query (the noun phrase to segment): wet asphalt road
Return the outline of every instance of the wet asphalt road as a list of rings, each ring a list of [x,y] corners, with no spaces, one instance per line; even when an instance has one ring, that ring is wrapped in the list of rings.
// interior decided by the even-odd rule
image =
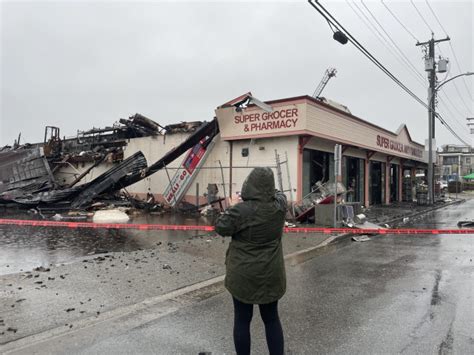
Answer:
[[[285,334],[287,354],[469,354],[474,353],[474,235],[417,235],[413,236],[378,236],[367,242],[348,242],[333,252],[288,269],[288,291],[280,304],[280,312]],[[115,354],[197,354],[201,351],[208,351],[214,354],[234,354],[232,339],[232,307],[230,297],[226,292],[167,315],[115,335],[103,337],[86,333],[70,342],[66,337],[36,345],[35,350],[41,353]],[[434,212],[426,220],[413,222],[417,227],[439,226],[445,228],[454,227],[460,218],[474,218],[474,199],[465,203]],[[254,354],[267,354],[262,324],[256,310],[252,331],[252,349]]]
[[[181,231],[177,233],[173,231],[150,231],[128,230],[98,229],[79,229],[44,227],[35,227],[4,225],[0,225],[0,275],[16,273],[31,270],[36,267],[41,266],[47,267],[51,265],[76,261],[83,257],[108,252],[130,252],[145,249],[152,249],[159,242],[165,243],[178,241],[205,234],[194,231]],[[144,214],[135,216],[129,223],[151,223],[164,224],[207,225],[212,223],[211,219],[175,214],[153,215]],[[0,211],[1,218],[25,219],[37,219],[42,220],[38,215],[34,215],[23,212]]]

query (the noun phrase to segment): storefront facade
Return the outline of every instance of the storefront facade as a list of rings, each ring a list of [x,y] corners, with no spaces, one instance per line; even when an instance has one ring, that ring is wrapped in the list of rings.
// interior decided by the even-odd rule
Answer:
[[[289,171],[282,174],[287,180],[284,189],[291,189],[292,201],[299,201],[308,193],[317,181],[332,181],[334,177],[334,145],[339,144],[343,145],[342,181],[348,189],[347,200],[353,202],[359,202],[367,206],[373,204],[386,204],[402,200],[403,190],[407,188],[406,176],[414,177],[416,169],[424,169],[426,165],[424,154],[424,146],[412,141],[407,128],[403,124],[397,132],[392,132],[356,117],[349,113],[308,96],[297,97],[265,102],[272,107],[271,113],[253,105],[239,111],[231,104],[224,105],[216,109],[220,132],[220,140],[229,142],[230,152],[230,166],[243,163],[242,157],[258,166],[272,166],[271,153],[287,157]],[[241,176],[241,169],[228,172],[232,178],[229,185],[242,183],[245,176]],[[267,162],[260,159],[261,153],[266,151]]]

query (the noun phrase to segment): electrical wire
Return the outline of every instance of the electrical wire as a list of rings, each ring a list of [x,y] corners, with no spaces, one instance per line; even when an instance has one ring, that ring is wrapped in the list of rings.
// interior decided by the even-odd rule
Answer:
[[[468,131],[466,127],[458,120],[460,119],[456,118],[463,115],[457,115],[453,113],[447,104],[444,100],[444,99],[448,99],[449,101],[449,96],[444,94],[443,97],[440,92],[437,95],[439,99],[439,101],[443,103],[443,110],[448,111],[446,112],[450,115],[447,116],[451,118],[451,122],[457,123],[457,127],[459,127],[462,133],[463,137],[464,138],[468,137]]]
[[[447,33],[447,32],[444,27],[441,23],[439,19],[435,13],[431,6],[427,0],[425,0],[426,3],[428,7],[438,23],[441,28],[444,32],[447,37],[449,37]]]
[[[457,93],[459,98],[463,104],[467,111],[468,115],[473,111],[465,101],[457,84],[454,80],[452,83]],[[440,46],[438,46],[438,48],[442,56],[446,58]],[[463,79],[464,81],[464,77],[460,77]],[[458,112],[459,114],[459,110],[457,110]],[[463,116],[463,114],[460,115]],[[460,74],[462,73],[461,71]],[[469,90],[468,93],[469,95]]]
[[[450,115],[462,130],[464,132],[465,128],[460,121],[456,117],[463,115],[452,101],[450,97],[444,92],[444,88],[441,88],[441,91],[443,91],[444,96],[441,96],[441,93],[438,93],[439,99],[446,109]],[[383,0],[381,0],[382,5],[385,7],[390,14],[398,23],[415,41],[420,42],[409,29],[402,22],[388,6]],[[427,0],[426,1],[428,6],[429,6],[431,11],[437,20],[439,24],[445,33],[445,35],[449,37],[446,32],[444,28],[441,24]],[[452,107],[457,111],[458,115],[454,114],[451,110],[448,105],[444,100],[444,97],[450,103]]]
[[[440,91],[443,93],[445,99],[450,103],[452,108],[454,108],[454,109],[459,117],[463,117],[465,116],[453,102],[450,97],[450,95],[448,95],[444,89],[443,87]],[[446,104],[445,101],[444,103]]]
[[[446,36],[446,37],[450,37],[449,36],[445,28],[442,24],[435,12],[429,3],[428,0],[425,0],[426,3],[433,16],[434,17]],[[459,73],[463,73],[460,66],[458,59],[451,42],[449,42],[449,45],[452,53],[455,60],[456,65],[459,71]],[[474,101],[474,99],[471,91],[468,86],[464,77],[462,77],[462,80],[471,100]],[[472,112],[471,109],[470,112]]]
[[[350,42],[363,54],[374,64],[388,76],[414,99],[423,106],[429,110],[432,109],[407,87],[384,66],[354,37],[353,37],[349,31],[344,28],[324,6],[320,4],[317,0],[313,4],[312,0],[308,0],[308,2],[326,21],[331,22],[334,27],[340,32],[344,33],[348,41]],[[459,140],[464,144],[468,145],[452,128],[438,112],[434,112],[435,115],[442,124]]]
[[[346,2],[352,10],[364,24],[387,50],[392,54],[397,61],[401,64],[403,68],[407,69],[407,63],[400,56],[397,52],[394,52],[390,44],[377,28],[370,20],[360,7],[354,1],[353,5],[349,0],[346,0]],[[422,74],[420,79],[415,70],[414,77],[422,86],[426,88],[426,83]],[[407,71],[411,74],[414,73],[411,71]],[[410,66],[409,68],[413,70]]]
[[[410,0],[411,3],[420,17],[432,34],[434,33],[434,32],[430,26],[414,3],[413,0]]]
[[[325,13],[321,10],[313,3],[309,0],[309,2],[324,18],[332,23],[334,27],[338,29],[338,31],[344,31],[349,41],[367,57],[371,61],[388,76],[407,92],[411,96],[417,101],[424,106],[429,107],[422,100],[409,89],[397,78],[384,66],[360,43],[326,10],[319,2],[315,3],[325,11]]]
[[[449,42],[449,45],[452,53],[455,60],[455,62],[459,71],[459,73],[463,73],[459,64],[459,62],[451,42]],[[474,99],[473,95],[468,86],[464,77],[462,77],[462,80],[471,100],[474,101]]]
[[[404,58],[406,62],[414,71],[416,73],[422,77],[420,78],[424,78],[417,68],[410,60],[400,48],[385,29],[382,25],[377,19],[372,12],[366,5],[363,0],[361,0],[362,5],[364,6],[374,20],[382,30],[388,38],[392,44],[398,51],[403,58]]]
[[[460,137],[459,136],[448,124],[442,116],[437,112],[435,114],[436,116],[440,121],[448,130],[451,134],[452,134],[461,142],[465,145],[470,146],[470,144],[468,143]]]
[[[419,41],[413,34],[399,19],[390,9],[386,3],[382,0],[381,1],[381,2],[383,5],[388,11],[392,16],[401,26],[416,42],[420,42]]]

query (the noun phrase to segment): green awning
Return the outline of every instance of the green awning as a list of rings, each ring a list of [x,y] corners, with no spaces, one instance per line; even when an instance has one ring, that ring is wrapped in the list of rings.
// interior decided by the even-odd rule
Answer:
[[[470,174],[462,177],[465,179],[470,180],[474,180],[474,173],[472,173]]]

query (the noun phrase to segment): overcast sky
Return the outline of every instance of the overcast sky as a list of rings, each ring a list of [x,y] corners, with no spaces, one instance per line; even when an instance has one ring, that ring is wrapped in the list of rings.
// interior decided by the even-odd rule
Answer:
[[[330,81],[322,95],[347,106],[357,116],[393,131],[406,122],[413,139],[423,143],[427,135],[427,112],[350,44],[344,46],[333,40],[330,28],[320,15],[305,1],[277,2],[159,2],[66,1],[52,2],[1,1],[1,89],[0,146],[11,144],[21,131],[23,142],[42,141],[45,124],[61,127],[61,135],[72,136],[79,130],[111,125],[120,118],[126,118],[138,112],[162,124],[212,119],[215,107],[249,90],[262,101],[308,94],[311,95],[328,67],[337,67],[338,76]],[[321,1],[342,24],[405,84],[424,101],[427,96],[422,47],[415,47],[416,40],[400,26],[380,1],[359,1]],[[469,1],[430,1],[428,1],[451,38],[451,44],[463,72],[474,70],[473,19],[473,3]],[[465,118],[473,116],[474,75],[446,84],[439,110],[462,138],[470,140]],[[419,42],[430,39],[430,31],[409,1],[385,1],[388,7]],[[367,18],[377,26],[364,4],[384,28],[376,27],[382,35],[388,34],[419,72],[417,74],[391,52],[396,52],[389,39],[381,40],[372,27],[368,28]],[[438,39],[446,36],[425,1],[414,1],[417,7]],[[459,70],[448,41],[437,46],[437,51],[450,59],[451,68],[448,77],[458,74]],[[437,144],[459,143],[443,126],[437,125]],[[439,79],[444,80],[447,74],[440,74]]]

